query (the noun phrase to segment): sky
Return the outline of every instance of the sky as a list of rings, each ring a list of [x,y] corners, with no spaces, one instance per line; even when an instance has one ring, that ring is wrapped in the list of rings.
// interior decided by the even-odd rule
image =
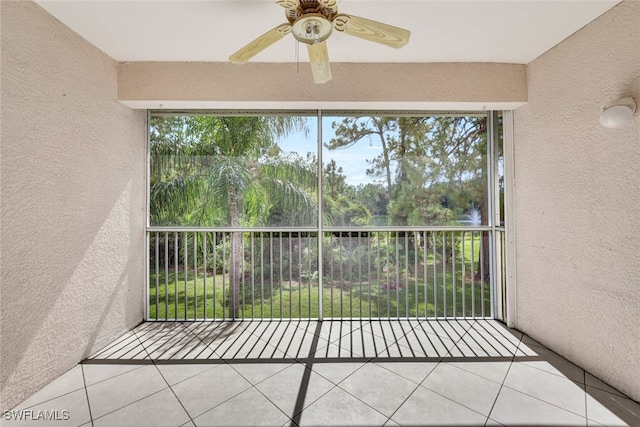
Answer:
[[[323,165],[328,164],[332,159],[336,161],[337,165],[342,168],[348,184],[356,186],[362,184],[377,182],[381,182],[381,178],[366,175],[366,170],[368,166],[366,159],[371,160],[382,153],[382,148],[379,142],[368,138],[364,138],[348,148],[344,149],[330,150],[323,148]],[[310,131],[308,137],[301,132],[294,133],[279,141],[278,145],[286,152],[296,152],[305,158],[307,152],[316,153],[317,145],[317,118],[310,118],[308,125]],[[323,146],[336,136],[332,128],[332,123],[341,119],[340,117],[324,116],[323,121]]]

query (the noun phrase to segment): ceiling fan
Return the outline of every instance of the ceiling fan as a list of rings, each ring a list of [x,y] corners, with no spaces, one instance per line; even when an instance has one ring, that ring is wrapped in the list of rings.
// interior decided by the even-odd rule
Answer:
[[[306,44],[308,51],[315,83],[326,83],[332,78],[326,41],[334,29],[367,40],[383,44],[395,48],[400,48],[409,42],[410,31],[383,23],[351,15],[338,13],[337,0],[275,0],[275,3],[285,8],[285,15],[288,21],[270,30],[233,54],[228,59],[233,63],[244,63],[290,33],[298,41]]]

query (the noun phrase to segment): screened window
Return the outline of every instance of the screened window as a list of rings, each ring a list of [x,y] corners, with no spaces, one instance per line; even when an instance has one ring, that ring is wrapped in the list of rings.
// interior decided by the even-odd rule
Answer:
[[[409,115],[383,116],[367,115],[325,114],[321,120],[322,132],[318,132],[318,114],[278,115],[163,115],[152,116],[150,127],[150,226],[208,227],[317,227],[322,214],[322,226],[329,227],[484,225],[488,224],[487,201],[487,116]],[[322,193],[322,210],[318,201]]]

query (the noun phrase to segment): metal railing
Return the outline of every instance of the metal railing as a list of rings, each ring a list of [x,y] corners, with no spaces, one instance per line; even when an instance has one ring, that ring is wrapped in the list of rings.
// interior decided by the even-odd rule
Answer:
[[[403,228],[398,227],[351,229],[333,228],[320,231],[312,229],[194,229],[151,227],[148,232],[148,320],[300,319],[337,318],[492,318],[494,294],[490,275],[500,273],[500,262],[492,254],[490,241],[500,232],[488,227],[457,228],[449,227]]]

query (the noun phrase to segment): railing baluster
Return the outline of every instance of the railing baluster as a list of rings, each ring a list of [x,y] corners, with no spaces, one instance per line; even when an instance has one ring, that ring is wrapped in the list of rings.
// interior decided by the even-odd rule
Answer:
[[[446,232],[443,231],[441,234],[442,238],[442,278],[443,300],[443,306],[444,318],[446,319],[448,318],[447,303],[446,274],[446,266],[447,262],[446,255],[447,257],[446,250]]]
[[[438,318],[438,300],[437,277],[437,249],[436,245],[437,237],[437,232],[433,231],[435,232],[431,232],[433,242],[432,243],[433,270],[433,277],[434,305],[434,317]]]
[[[176,320],[178,317],[178,299],[179,295],[178,286],[178,263],[179,257],[178,259],[179,251],[179,234],[176,232],[174,236],[174,297],[175,309],[174,316]]]
[[[273,303],[273,298],[274,294],[273,289],[274,281],[273,262],[274,264],[273,251],[273,233],[269,231],[269,257],[270,289],[269,293],[270,309],[270,318],[272,319],[274,318]]]
[[[289,256],[289,287],[289,318],[292,319],[293,317],[293,312],[292,308],[293,308],[292,302],[293,298],[293,282],[292,284],[293,276],[292,267],[293,265],[292,234],[288,232],[287,243],[288,250]]]
[[[471,267],[470,265],[471,270],[470,275],[471,273],[471,292],[472,316],[476,318],[475,295],[475,255],[476,257],[475,248],[475,232],[472,231],[471,248]]]
[[[399,246],[399,232],[395,232],[395,255],[394,262],[395,278],[396,300],[396,318],[400,319],[400,272],[399,265],[400,261]]]
[[[350,308],[349,317],[353,319],[353,275],[352,258],[353,254],[352,247],[352,234],[350,231],[348,234],[348,249],[347,256],[348,262],[347,267],[349,283],[349,300]]]
[[[344,275],[344,270],[343,266],[344,262],[343,251],[343,237],[341,233],[339,236],[339,250],[340,258],[339,256],[340,265],[339,263],[340,275],[340,318],[344,317],[343,309],[344,309],[343,297],[344,291],[344,282],[345,284]]]
[[[165,261],[164,265],[165,277],[165,320],[169,320],[169,299],[168,301],[169,295],[169,248],[168,237],[169,233],[165,231],[164,235],[165,239],[164,249]]]
[[[454,318],[457,318],[457,290],[456,267],[456,251],[455,236],[455,232],[451,232],[451,242],[452,248],[451,252],[452,260],[451,258],[452,272],[452,300],[453,298],[452,307],[452,314]]]
[[[202,255],[203,263],[203,318],[206,322],[207,318],[207,241],[208,233],[204,232],[202,242],[203,240],[203,251]]]
[[[197,258],[197,233],[193,233],[194,246],[193,247],[193,254],[194,262],[193,260],[194,272],[193,280],[194,298],[194,314],[193,319],[198,319],[197,296],[198,295],[197,288],[197,281],[198,283],[197,277],[198,277],[197,273],[198,269]]]
[[[279,269],[280,279],[279,283],[280,305],[280,320],[284,319],[283,318],[283,285],[284,282],[283,277],[283,251],[282,232],[278,233],[279,239],[279,253],[278,255],[280,268]]]
[[[413,232],[414,248],[414,273],[415,295],[415,313],[414,315],[416,319],[419,317],[419,291],[418,282],[419,276],[418,272],[419,266],[418,255],[419,257],[418,251],[419,232]]]
[[[245,319],[246,305],[246,294],[245,288],[246,290],[245,275],[246,277],[245,270],[246,269],[245,262],[246,262],[245,257],[245,234],[244,232],[240,234],[241,236],[241,256],[240,260],[241,264],[240,275],[240,283],[241,297],[240,301],[241,305],[241,319],[243,320]]]
[[[361,234],[362,233],[358,232],[357,241],[357,245],[356,254],[358,261],[358,273],[359,295],[359,317],[362,317],[363,314],[362,305],[363,294],[362,289],[362,265],[360,253],[361,251]]]
[[[387,240],[386,249],[386,259],[385,263],[386,273],[386,284],[387,304],[386,317],[391,317],[391,299],[390,290],[391,286],[390,279],[390,251],[391,231],[386,233]]]
[[[312,276],[313,276],[312,269],[312,258],[311,254],[312,242],[312,238],[311,233],[307,233],[307,246],[308,268],[308,273],[309,271],[308,280],[308,318],[311,318],[311,298]]]
[[[184,268],[184,310],[184,320],[187,320],[188,304],[188,236],[185,231],[183,234],[183,238]]]
[[[409,232],[404,232],[404,257],[405,263],[404,268],[405,284],[404,288],[405,292],[405,315],[408,319],[410,315],[409,298],[409,245],[408,240]]]
[[[261,315],[261,319],[264,319],[264,264],[265,266],[264,257],[264,233],[260,233],[260,257],[261,261],[260,270],[261,274],[260,275],[260,304],[261,306],[260,311]]]
[[[484,236],[484,232],[481,232],[480,249],[480,279],[481,297],[480,302],[481,300],[481,315],[484,319],[485,315],[485,302],[484,304],[485,296],[484,282],[485,277],[484,266],[484,247],[485,245],[484,240],[485,240]]]
[[[216,281],[217,277],[217,233],[213,231],[212,238],[213,236],[212,242],[213,248],[212,246],[213,254],[213,295],[213,319],[216,320],[217,316],[217,306],[216,302],[217,292],[217,285]]]
[[[370,320],[372,317],[372,291],[371,284],[372,280],[371,269],[371,235],[370,231],[367,235],[367,271],[368,293],[368,316]]]
[[[298,233],[298,263],[299,267],[298,278],[298,316],[302,319],[302,291],[303,287],[302,274],[303,261],[302,254],[302,233]]]
[[[155,320],[158,320],[159,302],[159,243],[159,233],[157,232],[153,234],[154,238],[155,248],[155,290]]]
[[[423,283],[424,291],[425,319],[429,318],[428,317],[428,273],[427,275],[428,267],[427,263],[428,259],[427,252],[428,243],[427,245],[428,232],[424,230],[422,242],[424,247],[423,250]]]
[[[467,318],[466,305],[466,284],[465,265],[466,259],[465,261],[466,241],[466,232],[462,230],[461,236],[462,234],[461,241],[461,270],[462,277],[461,281],[462,297],[462,314],[463,318]]]
[[[251,310],[252,318],[255,318],[255,233],[251,232],[250,235],[251,257],[251,264],[252,268],[251,275],[251,303],[252,301]]]
[[[226,301],[225,289],[227,268],[226,267],[226,245],[227,235],[223,231],[222,236],[222,293],[221,297],[222,301],[221,300],[222,310],[222,320],[226,319],[227,315],[227,310],[225,309]]]
[[[333,241],[333,233],[329,233],[329,251],[327,252],[330,259],[330,312],[329,317],[333,316],[334,310],[333,306],[334,304],[334,293],[335,283],[334,270]]]
[[[381,283],[382,278],[381,276],[382,262],[380,256],[380,232],[376,232],[377,248],[377,306],[378,320],[381,316],[381,296],[382,290],[381,292],[382,281]]]

